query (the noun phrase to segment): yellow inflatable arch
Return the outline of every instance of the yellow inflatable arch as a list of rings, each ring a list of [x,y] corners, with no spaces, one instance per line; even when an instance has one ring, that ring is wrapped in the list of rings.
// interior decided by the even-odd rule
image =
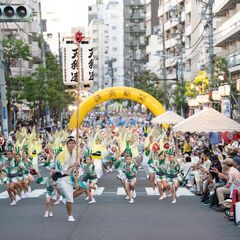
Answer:
[[[132,100],[139,103],[144,105],[156,116],[157,116],[165,112],[165,110],[161,103],[154,98],[154,97],[147,93],[141,90],[135,88],[125,87],[111,87],[101,90],[100,90],[91,95],[79,105],[79,110],[78,123],[80,127],[80,125],[85,117],[94,107],[103,102],[108,100],[119,99],[125,99]],[[71,117],[69,124],[69,130],[74,130],[77,126],[77,111],[75,111]]]

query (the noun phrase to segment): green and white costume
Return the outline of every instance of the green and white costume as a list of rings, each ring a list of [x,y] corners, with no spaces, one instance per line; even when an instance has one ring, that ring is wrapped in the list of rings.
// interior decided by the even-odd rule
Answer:
[[[11,183],[13,182],[17,183],[19,178],[18,173],[19,167],[15,159],[14,158],[11,160],[6,159],[8,160],[6,160],[4,169],[7,175],[7,183]]]
[[[23,177],[24,179],[28,179],[30,175],[30,171],[29,170],[33,167],[32,164],[31,160],[29,158],[28,161],[23,161],[24,166],[25,170],[24,169]]]
[[[22,160],[18,160],[20,161],[16,161],[16,164],[18,168],[18,180],[23,180],[24,176],[25,168],[25,166]]]
[[[174,181],[178,181],[178,177],[177,177],[180,172],[181,172],[181,168],[177,161],[175,160],[172,162],[166,162],[166,174],[167,180],[169,183],[173,183]]]
[[[82,168],[83,172],[83,180],[82,180],[83,182],[92,183],[97,183],[97,175],[95,167],[95,166],[92,162],[91,164],[81,163],[80,166]]]
[[[124,173],[126,178],[124,179],[129,182],[136,178],[136,174],[138,169],[135,163],[124,163],[123,166],[123,173]]]
[[[49,176],[44,182],[44,183],[46,187],[46,197],[51,197],[49,198],[56,199],[57,197],[57,192],[55,188],[55,186],[56,182],[53,181],[51,176]]]
[[[155,165],[153,157],[152,159],[151,157],[148,161],[149,173],[156,173]]]
[[[154,160],[154,166],[156,174],[155,177],[155,181],[158,182],[156,181],[161,181],[166,180],[166,163],[165,159],[158,159]]]

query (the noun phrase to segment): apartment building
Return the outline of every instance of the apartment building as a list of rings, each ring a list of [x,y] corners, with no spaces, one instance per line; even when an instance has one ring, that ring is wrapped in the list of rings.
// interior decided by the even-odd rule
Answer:
[[[40,18],[39,11],[40,13],[39,4],[39,0],[13,0],[10,4],[23,4],[27,6],[32,9],[33,14],[33,18],[32,22],[28,22],[6,23],[2,24],[2,32],[4,38],[16,38],[24,40],[29,46],[31,57],[28,62],[20,58],[14,63],[13,63],[11,68],[11,72],[13,76],[18,76],[29,75],[33,73],[37,67],[40,62],[41,64],[41,51],[39,47],[39,38],[41,33],[40,24]]]
[[[104,14],[104,10],[105,6],[102,0],[97,0],[95,4],[90,6],[89,5],[88,12],[89,19],[88,30],[88,36],[90,37],[90,41],[93,47],[94,61],[94,78],[93,89],[91,90],[95,91],[99,89],[103,89],[105,86],[105,81],[104,70],[105,62],[104,58],[105,48],[104,42],[105,38],[105,33]]]
[[[216,21],[216,29],[214,33],[214,45],[218,50],[217,55],[227,59],[229,66],[229,70],[232,79],[238,79],[240,75],[240,0],[219,0],[216,1],[213,9]]]
[[[123,38],[123,2],[118,0],[109,0],[106,6],[105,13],[105,21],[104,19],[105,27],[105,42],[104,40],[105,48],[105,54],[104,52],[105,64],[104,68],[105,72],[104,74],[105,76],[105,87],[117,86],[121,86],[124,84],[123,51],[123,45],[124,47]]]
[[[160,58],[164,59],[165,68],[162,64],[162,60],[160,62],[160,75],[163,76],[163,71],[165,71],[166,79],[180,81],[191,81],[196,75],[202,63],[201,60],[205,58],[202,55],[202,51],[204,44],[204,31],[201,19],[201,5],[198,1],[184,0],[160,0],[159,3],[158,13],[159,23],[158,39],[161,45],[159,49],[160,53],[159,59]],[[149,41],[150,47],[154,42]],[[155,43],[157,38],[155,35]]]
[[[128,86],[134,86],[134,79],[142,72],[146,69],[147,56],[146,55],[146,44],[147,46],[146,37],[146,0],[124,0],[123,13],[124,20],[123,24],[124,28],[124,84]]]
[[[123,8],[123,2],[119,0],[109,0],[104,3],[103,1],[97,0],[95,4],[89,7],[89,21],[88,30],[90,39],[93,46],[94,52],[94,78],[93,91],[104,88],[114,86],[123,86],[123,78],[124,73],[123,68]]]

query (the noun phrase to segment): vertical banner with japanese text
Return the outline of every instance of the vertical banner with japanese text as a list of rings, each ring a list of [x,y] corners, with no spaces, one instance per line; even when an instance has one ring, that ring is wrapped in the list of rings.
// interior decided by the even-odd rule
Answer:
[[[73,42],[69,43],[66,43],[64,47],[63,48],[63,83],[66,85],[76,85],[78,80],[78,45]],[[93,58],[93,49],[90,45],[89,42],[82,42],[80,46],[80,63],[79,61],[80,67],[80,73],[81,78],[80,79],[82,88],[83,87],[90,87],[94,79]]]

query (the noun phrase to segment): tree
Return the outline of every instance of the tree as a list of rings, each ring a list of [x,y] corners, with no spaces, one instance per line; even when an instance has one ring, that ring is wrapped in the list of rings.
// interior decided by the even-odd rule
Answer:
[[[14,110],[15,109],[14,104],[19,102],[21,98],[23,86],[23,83],[21,78],[16,78],[12,77],[11,67],[15,64],[16,64],[19,59],[25,60],[29,60],[31,56],[29,49],[29,47],[23,40],[10,37],[11,38],[7,38],[3,39],[4,59],[5,70],[5,74],[7,90],[7,101],[8,117],[8,121],[9,129],[13,128],[12,127],[12,122]]]
[[[183,114],[185,113],[185,109],[187,108],[186,95],[185,96],[186,88],[186,82],[178,82],[176,85],[175,89],[174,87],[173,98],[174,102],[176,106],[177,110],[178,113]]]
[[[154,97],[160,102],[164,102],[165,104],[167,97],[163,88],[160,84],[159,86],[159,79],[156,74],[153,73],[148,71],[146,71],[142,73],[136,81],[135,87],[144,91],[148,93]]]
[[[42,120],[42,127],[43,125],[43,120],[46,107],[50,109],[51,114],[54,119],[59,119],[61,111],[73,100],[65,91],[65,87],[62,81],[62,72],[61,67],[57,61],[56,57],[51,53],[46,53],[46,68],[41,65],[39,65],[35,72],[29,77],[24,78],[24,93],[22,97],[27,100],[29,107],[35,109],[35,118]]]
[[[48,105],[52,113],[52,116],[57,119],[60,117],[60,114],[65,107],[73,101],[73,99],[69,94],[65,92],[65,88],[66,88],[63,83],[62,73],[62,69],[58,62],[57,63],[57,58],[51,53],[47,53],[46,57],[47,73],[47,99]]]
[[[15,65],[18,59],[29,60],[31,56],[29,49],[29,45],[23,41],[23,40],[10,37],[8,38],[4,38],[2,43],[3,45],[4,53],[4,57],[5,71],[9,77],[11,74],[11,67],[14,63]]]

